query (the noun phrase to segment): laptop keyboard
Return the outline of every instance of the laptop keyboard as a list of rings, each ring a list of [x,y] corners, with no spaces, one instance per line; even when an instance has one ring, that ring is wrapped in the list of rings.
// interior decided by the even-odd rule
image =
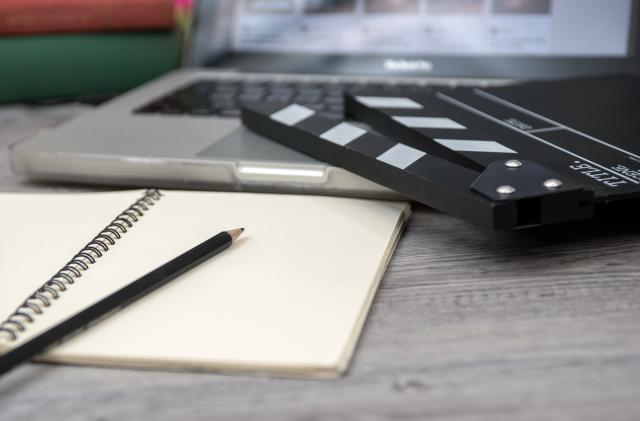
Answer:
[[[424,90],[424,86],[404,84],[400,85],[384,84],[357,84],[353,83],[268,81],[261,81],[242,79],[222,79],[216,80],[196,81],[137,109],[135,113],[209,116],[230,117],[240,117],[240,105],[264,102],[294,102],[314,110],[330,118],[339,119],[343,117],[343,95],[346,89],[352,92],[367,89],[374,88],[401,93],[406,93]]]

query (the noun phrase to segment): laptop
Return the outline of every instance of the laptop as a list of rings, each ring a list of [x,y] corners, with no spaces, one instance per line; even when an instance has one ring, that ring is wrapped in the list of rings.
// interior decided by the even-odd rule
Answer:
[[[337,119],[343,115],[342,93],[374,86],[394,92],[418,90],[429,84],[464,85],[488,85],[517,81],[639,71],[640,49],[638,0],[200,0],[198,5],[186,66],[112,100],[60,126],[39,133],[12,146],[10,157],[14,172],[35,179],[143,186],[327,194],[369,197],[395,197],[393,192],[340,168],[333,167],[268,140],[243,128],[238,119],[242,103],[292,101]]]

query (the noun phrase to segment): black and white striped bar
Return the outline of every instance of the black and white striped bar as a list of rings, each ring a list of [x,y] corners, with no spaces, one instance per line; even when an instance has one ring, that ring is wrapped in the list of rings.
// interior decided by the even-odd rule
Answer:
[[[380,96],[374,92],[370,95],[363,93],[355,95],[346,94],[345,103],[347,115],[364,122],[385,135],[395,135],[401,137],[408,145],[423,149],[435,155],[477,171],[481,171],[494,161],[508,159],[522,159],[521,155],[511,147],[505,146],[499,139],[483,138],[472,135],[464,120],[456,118],[456,110],[447,104],[432,104],[433,96],[416,94],[412,97]]]
[[[433,155],[426,151],[380,135],[358,126],[352,122],[330,119],[316,113],[312,110],[297,104],[257,104],[244,107],[242,111],[242,121],[245,126],[256,132],[327,163],[341,167],[423,203],[442,211],[491,229],[513,229],[524,223],[518,214],[526,203],[531,203],[531,195],[520,200],[519,196],[490,198],[492,194],[482,195],[470,187],[482,177],[481,173]],[[398,101],[393,104],[411,109],[411,102]],[[562,189],[556,192],[548,192],[550,196],[559,196],[568,191]],[[534,217],[527,220],[527,224],[534,225],[541,222]],[[537,216],[538,203],[528,214]],[[469,148],[463,144],[457,144],[456,148]],[[493,145],[486,145],[496,150],[500,147]],[[495,193],[496,187],[489,187]]]

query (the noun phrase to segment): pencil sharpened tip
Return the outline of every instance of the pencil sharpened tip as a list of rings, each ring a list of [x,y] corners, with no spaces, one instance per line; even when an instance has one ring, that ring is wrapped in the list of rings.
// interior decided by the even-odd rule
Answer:
[[[234,241],[244,232],[244,228],[240,228],[236,229],[233,229],[226,232],[231,236],[232,240],[233,241]]]

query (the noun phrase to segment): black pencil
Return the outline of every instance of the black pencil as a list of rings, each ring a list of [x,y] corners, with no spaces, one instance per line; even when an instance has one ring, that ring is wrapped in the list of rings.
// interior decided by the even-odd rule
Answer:
[[[174,279],[199,264],[228,248],[240,235],[245,230],[241,228],[219,233],[143,276],[92,305],[58,324],[21,345],[0,355],[0,375],[4,374],[21,363],[40,353],[49,346],[64,339],[78,330],[84,328],[135,301]]]

